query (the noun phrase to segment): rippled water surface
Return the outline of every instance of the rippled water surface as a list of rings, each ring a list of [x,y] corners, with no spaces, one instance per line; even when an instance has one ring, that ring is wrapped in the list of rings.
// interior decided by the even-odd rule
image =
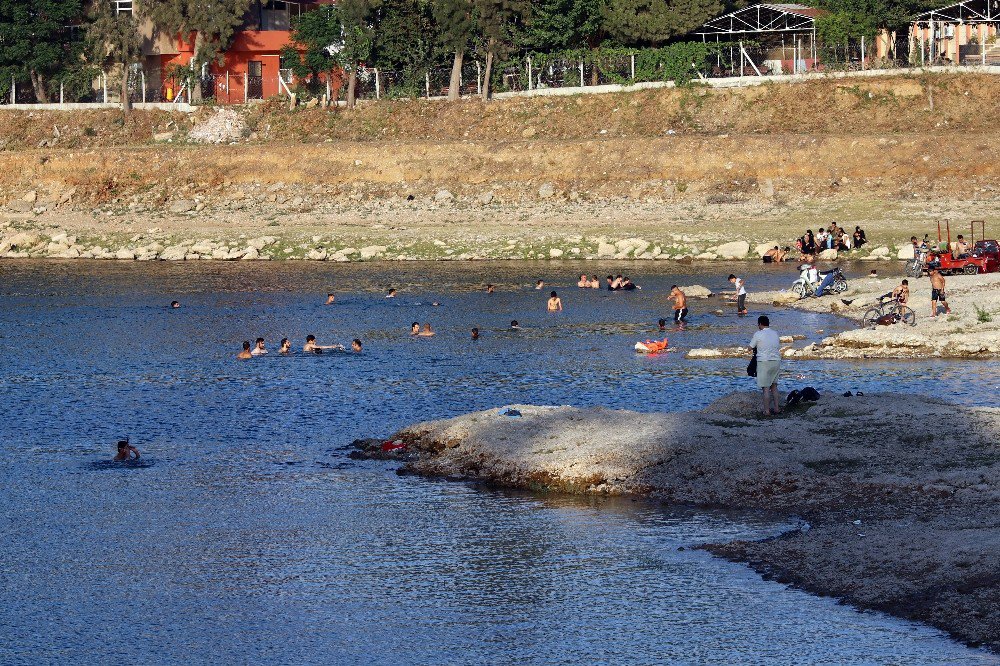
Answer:
[[[936,631],[876,614],[865,614],[764,581],[746,569],[679,546],[743,537],[763,537],[787,527],[768,518],[681,512],[629,501],[583,500],[485,491],[466,485],[395,476],[391,464],[349,461],[342,447],[358,436],[383,436],[408,423],[517,402],[664,410],[690,409],[749,383],[740,360],[688,361],[681,354],[688,347],[745,344],[755,327],[721,302],[692,300],[692,325],[668,336],[676,352],[649,359],[633,354],[634,341],[655,336],[655,320],[670,313],[664,294],[672,283],[727,287],[728,265],[677,273],[676,265],[600,266],[599,273],[628,269],[644,290],[627,294],[576,290],[573,264],[517,263],[379,265],[35,263],[0,262],[0,474],[5,508],[0,514],[0,663],[203,663],[207,662],[356,663],[997,663],[992,656],[957,645]],[[810,363],[789,364],[782,388],[810,384],[823,390],[908,390],[996,404],[996,376],[948,362]],[[820,338],[845,326],[836,317],[787,312],[771,313],[778,331]],[[363,354],[276,355],[277,339],[288,336],[298,349],[309,332],[325,344],[364,340]],[[139,466],[109,464],[114,440],[127,433],[144,454]],[[751,269],[750,288],[790,285],[794,268]],[[264,336],[273,353],[248,363],[234,360],[241,340]],[[411,321],[430,322],[439,333],[432,339],[409,338]],[[544,299],[553,287],[564,298],[565,313],[545,314]],[[554,283],[541,293],[530,287],[538,277]],[[322,306],[327,291],[337,292],[337,305]],[[393,301],[382,297],[390,285],[401,292]],[[472,325],[483,331],[478,343],[468,339]],[[481,290],[487,281],[498,285],[492,297]]]

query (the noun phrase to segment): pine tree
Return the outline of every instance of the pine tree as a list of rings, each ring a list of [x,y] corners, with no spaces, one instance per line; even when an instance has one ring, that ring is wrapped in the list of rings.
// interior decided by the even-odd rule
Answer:
[[[0,0],[0,74],[3,78],[2,84],[9,84],[11,78],[20,79],[29,78],[38,102],[49,103],[48,80],[72,62],[71,54],[75,54],[74,43],[79,41],[68,27],[79,22],[83,14],[82,0]]]
[[[357,71],[361,63],[366,61],[371,54],[374,35],[372,20],[378,0],[340,0],[336,6],[343,30],[342,44],[338,54],[338,60],[348,74],[347,106],[353,110],[356,100]]]
[[[526,0],[475,0],[476,18],[476,26],[478,30],[478,37],[484,48],[486,56],[482,97],[486,100],[491,99],[492,89],[491,81],[494,61],[497,56],[505,56],[516,40],[516,35],[525,14],[530,8]]]
[[[604,38],[604,15],[606,4],[605,0],[537,0],[532,3],[530,19],[521,38],[521,45],[526,49],[541,52],[548,52],[584,48],[596,48]]]
[[[436,32],[430,0],[383,0],[377,11],[374,21],[376,27],[373,41],[371,58],[374,64],[383,69],[398,72],[402,75],[402,85],[415,94],[423,85],[425,72],[432,66],[436,42]]]
[[[142,43],[137,20],[132,13],[113,11],[110,3],[103,0],[94,0],[91,4],[87,34],[93,45],[94,52],[93,60],[106,70],[110,64],[120,65],[122,69],[121,92],[123,111],[127,116],[131,111],[131,102],[129,86],[129,78],[131,66],[140,60],[142,53]]]
[[[242,23],[252,0],[213,0],[209,2],[202,0],[136,0],[136,7],[141,16],[149,17],[158,29],[171,35],[175,34],[185,38],[194,33],[194,51],[190,66],[198,73],[203,65],[217,59],[228,46],[236,30]],[[201,85],[192,85],[192,101],[201,101]]]
[[[453,54],[453,62],[449,85],[448,100],[456,100],[460,97],[461,72],[464,56],[475,33],[475,23],[473,15],[473,0],[435,0],[433,5],[435,21],[438,27],[438,35],[441,46]]]
[[[673,37],[684,35],[720,13],[725,5],[720,0],[610,0],[605,13],[605,29],[617,40],[626,44],[660,46]]]

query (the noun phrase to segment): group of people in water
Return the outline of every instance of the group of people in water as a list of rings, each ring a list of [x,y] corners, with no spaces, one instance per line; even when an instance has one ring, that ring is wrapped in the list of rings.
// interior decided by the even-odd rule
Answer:
[[[630,291],[642,289],[641,287],[631,281],[630,277],[619,274],[615,276],[611,275],[606,275],[606,287],[608,291]],[[578,288],[585,289],[601,289],[601,284],[600,279],[596,275],[590,278],[585,274],[581,274],[577,284]]]
[[[247,360],[266,355],[269,353],[266,347],[264,337],[258,337],[253,345],[248,341],[243,342],[242,350],[237,355],[238,360]],[[326,345],[319,345],[315,335],[310,334],[306,336],[303,352],[318,354],[328,351],[346,352],[347,348],[342,344]],[[290,339],[282,338],[277,352],[282,355],[288,355],[292,352]],[[350,343],[350,352],[359,353],[364,349],[361,340],[356,338]]]

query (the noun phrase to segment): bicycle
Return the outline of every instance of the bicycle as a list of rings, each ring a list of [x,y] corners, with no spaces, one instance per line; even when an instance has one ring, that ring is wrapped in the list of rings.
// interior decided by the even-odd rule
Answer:
[[[897,299],[891,294],[886,294],[878,298],[878,305],[873,306],[866,311],[862,319],[863,328],[874,329],[880,324],[885,325],[900,323],[914,327],[916,323],[916,314],[912,309],[899,303]]]

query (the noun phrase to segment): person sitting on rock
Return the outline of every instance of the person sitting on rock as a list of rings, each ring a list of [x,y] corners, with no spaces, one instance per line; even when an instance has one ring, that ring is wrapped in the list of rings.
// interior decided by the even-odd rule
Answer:
[[[857,226],[853,235],[853,246],[855,249],[859,249],[867,243],[865,232],[859,227],[861,226]]]

